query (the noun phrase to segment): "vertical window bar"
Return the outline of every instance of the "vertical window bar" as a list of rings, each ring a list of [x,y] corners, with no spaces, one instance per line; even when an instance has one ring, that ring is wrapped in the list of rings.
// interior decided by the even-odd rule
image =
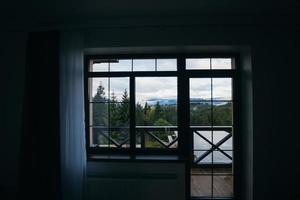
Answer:
[[[130,85],[129,83],[130,89],[130,120],[130,148],[132,155],[135,153],[136,149],[136,132],[135,123],[136,125],[135,118],[135,83],[135,78],[134,76],[130,76]]]
[[[193,149],[189,147],[193,146],[192,135],[189,128],[190,127],[189,112],[189,79],[186,74],[186,59],[183,57],[177,57],[177,74],[178,72],[177,81],[178,85],[177,87],[178,97],[177,95],[178,101],[177,105],[178,113],[177,111],[178,127],[178,148],[179,152],[183,157],[187,158],[185,171],[186,175],[186,197],[190,197],[191,179],[190,172],[193,159],[192,160]]]
[[[188,112],[189,106],[188,107],[189,101],[189,80],[186,75],[185,70],[185,58],[181,57],[178,57],[177,64],[177,68],[179,76],[177,76],[177,90],[178,94],[177,99],[177,105],[178,113],[177,111],[178,127],[178,148],[182,156],[183,155],[189,158],[190,156],[190,149],[188,148],[189,140],[187,136],[189,136],[189,110]]]
[[[211,128],[212,126],[211,133],[211,139],[213,145],[214,143],[214,131],[213,129],[214,125],[213,108],[213,78],[211,77],[210,91],[211,101],[210,100],[211,104]],[[213,198],[213,189],[214,183],[213,184],[214,179],[213,181],[214,175],[214,152],[212,149],[211,156],[211,198]],[[212,70],[212,58],[210,58],[210,70]]]
[[[111,103],[110,98],[110,79],[111,79],[109,76],[108,81],[108,121],[107,119],[108,123],[108,146],[110,149],[110,142],[111,128],[110,123],[111,125],[110,120],[111,120],[110,113],[111,104],[110,106]]]
[[[241,187],[239,183],[240,179],[239,177],[240,173],[240,169],[235,167],[235,165],[239,166],[241,163],[240,156],[236,155],[239,154],[240,150],[241,139],[238,131],[242,129],[240,129],[241,123],[241,118],[240,113],[241,112],[236,109],[241,107],[240,103],[241,95],[240,91],[239,84],[241,84],[239,74],[240,67],[239,69],[236,65],[237,65],[241,64],[237,57],[231,59],[232,61],[232,68],[236,71],[233,76],[232,79],[232,102],[234,102],[232,105],[233,112],[231,113],[233,114],[232,119],[232,141],[233,153],[232,151],[233,157],[232,162],[233,184],[232,183],[233,191],[233,198],[240,199],[240,194],[239,192]]]

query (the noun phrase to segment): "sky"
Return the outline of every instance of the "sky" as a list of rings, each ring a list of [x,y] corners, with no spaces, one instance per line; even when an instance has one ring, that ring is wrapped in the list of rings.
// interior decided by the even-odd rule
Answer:
[[[157,99],[177,99],[177,77],[136,77],[136,101],[143,105],[147,100],[156,98]],[[210,98],[224,100],[231,100],[231,78],[190,78],[190,98],[199,98],[208,99]],[[129,95],[129,77],[114,77],[112,78],[93,78],[92,94],[95,95],[97,88],[100,84],[105,88],[105,93],[107,99],[109,94],[114,93],[118,100],[121,100],[124,90],[126,89]],[[133,62],[133,71],[138,71],[155,70],[155,59],[144,60],[122,60],[118,63],[110,64],[110,71],[118,70],[131,71],[131,67]],[[176,59],[157,59],[157,71],[161,70],[172,71],[176,70]],[[204,69],[205,65],[209,64],[209,60],[201,59],[187,59],[187,69],[195,69],[195,66],[199,68],[200,67]],[[228,59],[217,59],[212,61],[212,66],[217,69],[221,68],[221,66],[225,66],[226,70],[230,65]],[[104,64],[94,64],[93,71],[108,71],[108,63]],[[110,86],[110,91],[107,90]],[[212,85],[212,91],[210,90]]]

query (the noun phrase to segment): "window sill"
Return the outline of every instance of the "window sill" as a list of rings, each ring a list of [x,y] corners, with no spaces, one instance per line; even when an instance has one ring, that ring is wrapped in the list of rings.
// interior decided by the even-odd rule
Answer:
[[[183,158],[175,155],[138,155],[134,156],[120,155],[88,155],[87,161],[115,161],[134,162],[181,162],[181,163],[186,161],[187,160]]]

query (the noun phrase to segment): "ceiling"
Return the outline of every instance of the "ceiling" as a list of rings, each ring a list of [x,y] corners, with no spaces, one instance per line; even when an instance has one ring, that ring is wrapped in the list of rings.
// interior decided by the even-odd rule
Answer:
[[[214,17],[219,16],[275,16],[298,15],[300,6],[300,2],[295,0],[275,1],[277,0],[193,0],[183,0],[179,1],[173,0],[68,0],[31,0],[15,1],[11,0],[5,4],[1,2],[0,11],[0,22],[7,25],[34,24],[54,24],[64,22],[80,20],[83,21],[87,20],[108,19],[128,19],[133,18],[137,19],[145,18],[180,17],[189,17],[196,18],[200,16]]]

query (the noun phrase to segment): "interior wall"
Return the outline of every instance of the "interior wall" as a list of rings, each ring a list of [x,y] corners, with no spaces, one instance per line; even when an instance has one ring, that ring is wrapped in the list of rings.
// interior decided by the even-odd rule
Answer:
[[[260,25],[220,25],[153,27],[139,27],[106,28],[86,32],[85,44],[87,48],[107,47],[166,46],[175,46],[175,47],[196,45],[239,45],[250,46],[252,59],[245,55],[246,72],[252,65],[252,75],[251,73],[252,85],[247,85],[243,89],[253,90],[249,93],[241,93],[244,99],[242,110],[250,113],[249,107],[253,106],[253,113],[244,116],[247,121],[244,125],[242,134],[247,135],[242,139],[244,162],[242,171],[245,184],[242,182],[243,199],[298,199],[300,195],[296,187],[299,176],[299,169],[293,165],[298,159],[296,153],[300,150],[297,142],[300,138],[297,128],[293,125],[296,121],[296,103],[293,99],[297,92],[296,70],[299,65],[296,55],[300,53],[298,47],[300,41],[297,35],[300,33],[299,27],[295,25],[278,25],[264,24]],[[248,98],[253,97],[252,103]],[[288,174],[292,167],[293,172]],[[250,158],[245,160],[245,156]]]
[[[300,176],[300,170],[297,166],[299,159],[300,145],[298,145],[300,137],[296,121],[298,115],[297,100],[298,87],[297,72],[299,65],[299,59],[300,29],[298,25],[216,25],[154,27],[141,26],[107,27],[85,31],[85,47],[123,47],[146,46],[170,46],[193,45],[246,45],[251,47],[252,62],[253,98],[253,199],[257,200],[264,199],[300,199],[300,192],[298,188],[298,180]],[[1,74],[1,99],[0,128],[1,133],[0,148],[1,163],[0,168],[0,182],[1,190],[9,190],[17,185],[19,138],[21,131],[22,99],[24,88],[24,83],[26,36],[25,32],[1,33]],[[143,195],[147,195],[154,191],[146,191]],[[121,183],[114,186],[119,187]]]
[[[238,174],[242,176],[241,180],[242,184],[238,186],[241,191],[241,198],[247,200],[253,199],[253,83],[252,62],[251,49],[246,48],[244,51],[241,51],[240,59],[240,63],[242,67],[240,71],[239,83],[241,84],[240,90],[239,94],[242,99],[240,102],[241,109],[240,114],[241,112],[241,124],[240,128],[243,135],[244,136],[239,138],[240,143],[239,148],[243,150],[239,155],[241,156],[239,163],[242,167]]]
[[[157,163],[153,162],[128,162],[122,161],[120,162],[89,162],[87,166],[87,189],[86,195],[88,200],[107,199],[121,199],[144,200],[150,200],[154,199],[159,200],[164,200],[168,199],[177,200],[185,199],[185,170],[184,163],[174,163],[161,162]]]

